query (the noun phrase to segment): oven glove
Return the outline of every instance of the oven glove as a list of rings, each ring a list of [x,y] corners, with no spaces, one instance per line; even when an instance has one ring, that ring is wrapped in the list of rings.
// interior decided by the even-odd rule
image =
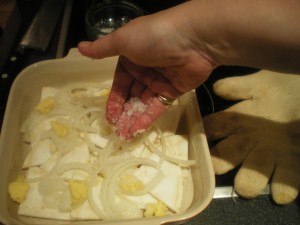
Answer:
[[[225,110],[209,115],[203,118],[204,126],[209,141],[218,141],[216,145],[211,148],[211,152],[214,169],[216,174],[223,174],[241,165],[234,179],[234,189],[239,196],[246,198],[253,198],[260,194],[269,182],[270,183],[272,198],[278,204],[287,204],[295,200],[298,194],[300,186],[300,75],[283,74],[267,71],[260,71],[256,73],[244,76],[226,78],[218,81],[214,85],[214,92],[221,97],[228,100],[242,100]]]

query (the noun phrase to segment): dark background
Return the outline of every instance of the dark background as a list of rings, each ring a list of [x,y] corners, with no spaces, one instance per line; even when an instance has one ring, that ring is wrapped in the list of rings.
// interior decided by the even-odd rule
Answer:
[[[208,208],[185,224],[188,225],[204,224],[209,225],[233,225],[237,224],[242,225],[252,225],[256,224],[261,225],[293,225],[300,224],[300,202],[299,197],[295,203],[284,206],[275,205],[269,195],[262,195],[252,200],[246,200],[239,198],[235,198],[235,202],[232,198],[217,199],[213,199]],[[62,57],[65,56],[70,48],[76,47],[78,42],[83,40],[87,40],[87,36],[84,25],[84,16],[92,1],[88,0],[73,0],[72,11],[69,25]],[[48,48],[45,52],[30,50],[27,52],[27,56],[18,66],[18,71],[33,63],[44,60],[52,59],[57,57],[57,47],[61,37],[60,33],[62,25],[63,14]],[[16,46],[38,9],[42,1],[40,0],[17,0],[18,5],[22,19],[21,27],[15,41]],[[154,13],[181,3],[184,1],[175,0],[135,0],[134,2],[144,9],[145,13]],[[212,83],[221,77],[246,74],[256,71],[256,69],[240,67],[220,67],[214,71],[211,77],[205,84],[210,91]],[[198,96],[204,104],[200,107],[203,115],[212,113],[211,103],[202,87],[198,87],[197,92]],[[234,173],[216,177],[217,182],[217,186],[228,185],[232,185]],[[219,99],[211,93],[214,98],[214,107],[216,111],[226,108],[232,103],[227,102]],[[2,117],[5,109],[2,105],[1,110]]]

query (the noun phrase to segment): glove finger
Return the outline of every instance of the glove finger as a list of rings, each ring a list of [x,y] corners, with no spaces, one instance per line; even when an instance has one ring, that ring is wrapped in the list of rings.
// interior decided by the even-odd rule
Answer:
[[[251,98],[253,94],[253,90],[255,89],[255,83],[253,79],[251,79],[251,75],[247,75],[249,76],[230,77],[219,80],[213,85],[213,91],[219,96],[227,100],[240,100],[249,99]]]
[[[245,198],[253,198],[259,195],[263,190],[266,186],[271,176],[274,169],[275,163],[273,158],[271,152],[266,149],[261,148],[251,151],[244,162],[243,162],[242,166],[235,177],[234,184],[234,188],[237,193],[241,196]]]
[[[299,192],[300,184],[300,152],[298,148],[296,153],[288,157],[284,156],[285,160],[277,163],[273,178],[272,177],[271,192],[274,201],[278,204],[289,204],[297,198]]]
[[[248,136],[244,134],[233,134],[226,138],[221,141],[213,147],[211,149],[211,153],[212,161],[215,173],[216,175],[224,174],[238,166],[244,160],[248,153],[248,152],[252,150],[254,146],[254,144]]]
[[[224,112],[226,111],[220,111],[220,112],[208,115],[203,118],[203,123],[205,130],[206,135],[208,140],[211,141],[219,140],[220,139],[228,136],[233,133],[235,129],[235,124],[231,121],[235,121],[235,114]]]

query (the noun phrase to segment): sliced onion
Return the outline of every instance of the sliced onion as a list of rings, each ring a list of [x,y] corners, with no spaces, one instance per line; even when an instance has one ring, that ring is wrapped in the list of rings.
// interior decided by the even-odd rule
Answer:
[[[151,166],[155,168],[160,172],[160,168],[159,164],[152,160],[147,159],[143,158],[131,158],[133,159],[128,159],[115,166],[110,172],[107,177],[105,177],[102,187],[100,196],[102,201],[104,211],[107,215],[109,218],[113,218],[120,217],[122,213],[122,212],[118,210],[118,207],[115,201],[116,191],[116,182],[120,175],[122,173],[127,169],[131,167],[136,167],[142,165],[146,165]]]
[[[102,147],[102,148],[91,141],[86,132],[84,132],[84,140],[85,140],[87,144],[90,149],[89,149],[92,154],[97,155],[101,155],[105,157],[111,156],[110,155],[114,152],[118,150],[118,149],[115,145],[115,139],[114,135],[111,135],[107,136],[108,141],[106,144],[106,146]]]
[[[26,181],[29,183],[38,182],[45,178],[46,178],[54,173],[54,172],[58,165],[61,158],[61,153],[59,152],[57,152],[57,156],[54,166],[48,171],[44,171],[46,172],[42,175],[38,177],[32,178],[26,178]]]
[[[86,142],[89,148],[90,152],[93,152],[99,154],[104,154],[103,150],[102,152],[103,149],[94,144],[90,139],[87,134],[87,132],[84,132],[84,139]]]
[[[95,112],[101,112],[104,110],[98,107],[89,107],[91,108],[81,110],[74,118],[73,124],[72,124],[75,129],[76,127],[76,129],[88,132],[92,132],[94,133],[98,132],[98,129],[91,127],[87,122],[83,124],[82,123],[83,119],[84,121],[84,116],[86,116],[90,113]]]
[[[146,137],[144,136],[147,136],[143,134],[139,137],[137,137],[132,140],[129,141],[118,139],[116,143],[120,148],[125,149],[130,151],[135,149],[144,143],[144,141]]]
[[[90,166],[88,164],[79,162],[71,162],[60,166],[55,169],[55,174],[60,175],[67,171],[72,170],[81,170],[86,172],[90,175],[92,175],[92,170]]]
[[[52,171],[48,171],[46,172],[42,175],[38,177],[32,178],[26,178],[26,182],[31,183],[38,182],[52,174]]]
[[[75,146],[77,142],[78,142],[77,137],[76,131],[75,131],[71,129],[66,137],[62,138],[58,137],[57,135],[52,132],[50,132],[50,137],[55,145],[56,148],[58,152],[60,152],[63,154],[65,154],[71,150],[73,146]]]
[[[43,197],[43,202],[48,208],[53,209],[58,209],[60,204],[61,199],[61,195],[63,195],[59,192],[53,192]]]
[[[101,133],[100,126],[100,117],[104,118],[105,109],[88,103],[102,102],[106,101],[106,97],[89,95],[89,88],[95,87],[95,84],[76,84],[59,90],[55,96],[55,101],[56,107],[46,115],[38,115],[35,111],[23,124],[21,130],[24,134],[25,140],[30,141],[26,136],[38,125],[46,119],[53,117],[60,123],[64,124],[70,128],[69,133],[66,137],[62,138],[58,137],[53,131],[47,131],[42,133],[40,138],[51,138],[55,144],[58,156],[54,166],[39,177],[26,179],[29,182],[35,182],[40,181],[40,188],[43,196],[47,196],[46,200],[49,207],[53,208],[54,206],[61,211],[67,212],[71,210],[71,196],[70,191],[66,192],[61,185],[65,179],[60,177],[64,173],[71,170],[78,170],[86,172],[89,186],[88,193],[88,200],[94,213],[100,218],[107,219],[112,219],[123,218],[122,207],[134,205],[133,212],[140,212],[136,210],[136,206],[141,208],[141,204],[127,198],[129,196],[135,196],[144,195],[150,192],[163,179],[164,175],[160,168],[160,164],[165,160],[175,163],[181,166],[188,166],[196,164],[194,160],[180,160],[166,155],[166,142],[160,129],[155,126],[156,132],[151,133],[161,140],[161,147],[159,148],[152,143],[152,135],[150,138],[144,135],[129,142],[122,142],[114,133],[105,148],[97,147],[87,136],[88,133]],[[144,186],[141,190],[128,193],[119,189],[119,178],[124,172],[142,165],[146,165],[155,168],[158,172]],[[60,163],[61,156],[70,150],[78,143],[78,139],[83,140],[87,143],[90,152],[96,157],[94,161],[88,163],[72,162],[64,164]],[[159,163],[149,159],[135,157],[126,159],[122,158],[115,161],[111,159],[115,152],[120,150],[120,146],[127,151],[130,151],[141,145],[143,144],[160,157]],[[93,180],[101,173],[105,178],[102,185],[100,194],[103,210],[97,204],[93,196]],[[76,97],[71,93],[76,90],[82,90],[82,96]],[[60,192],[60,204],[63,206],[57,206],[56,196],[56,192]],[[117,197],[123,204],[121,208],[115,200]],[[47,199],[49,195],[54,195],[54,199]],[[106,83],[102,88],[110,88]],[[84,137],[80,136],[84,133]]]
[[[63,191],[63,190],[66,186],[65,182],[64,181],[61,177],[55,176],[48,176],[48,177],[40,181],[39,184],[38,189],[41,195],[45,196],[50,194],[54,192],[58,192]]]
[[[72,209],[72,198],[71,193],[69,188],[65,188],[62,192],[59,206],[59,210],[63,212],[70,212]]]
[[[92,191],[93,187],[93,179],[90,179],[88,183],[88,200],[94,213],[101,219],[107,219],[107,215],[98,207],[93,196],[93,189]]]
[[[132,192],[128,192],[120,190],[119,189],[120,193],[127,195],[134,196],[136,196],[143,195],[149,193],[153,188],[157,186],[164,177],[164,175],[161,170],[158,170],[158,171],[154,177],[148,182],[147,182],[141,190],[139,190]]]
[[[149,148],[151,150],[156,154],[163,159],[167,161],[172,162],[180,166],[185,167],[186,167],[197,164],[195,160],[182,160],[171,157],[165,154],[161,151],[148,140],[146,138],[145,143]]]
[[[125,195],[124,194],[117,191],[116,193],[119,198],[123,200],[128,202],[129,204],[133,204],[137,206],[137,207],[141,209],[144,208],[145,203],[144,203],[130,199]]]
[[[101,167],[99,169],[99,173],[101,173],[105,176],[109,171],[108,170],[109,159],[113,152],[117,150],[114,145],[115,145],[115,143],[116,137],[112,137],[110,141],[108,143],[106,147],[104,148],[103,149],[104,154],[101,154],[101,159],[100,163]]]

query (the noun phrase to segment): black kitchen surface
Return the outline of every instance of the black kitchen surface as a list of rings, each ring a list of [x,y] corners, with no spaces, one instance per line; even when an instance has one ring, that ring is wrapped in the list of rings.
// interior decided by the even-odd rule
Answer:
[[[214,198],[206,210],[184,224],[189,225],[203,224],[210,225],[233,225],[237,224],[246,225],[251,225],[255,224],[264,225],[293,225],[300,224],[300,197],[294,203],[284,206],[276,205],[272,200],[269,194],[263,194],[256,198],[251,200],[242,199],[234,195],[221,198]],[[26,57],[18,66],[19,71],[29,65],[39,61],[63,57],[67,54],[69,49],[76,47],[78,42],[82,40],[87,40],[87,36],[84,25],[84,16],[90,5],[93,0],[66,0],[66,6],[70,8],[70,12],[67,8],[61,16],[60,22],[57,26],[51,42],[48,48],[45,52],[34,50],[28,50]],[[212,84],[219,78],[235,75],[242,75],[252,73],[256,71],[256,69],[240,67],[220,67],[215,70],[207,82],[196,90],[198,99],[200,103],[200,109],[203,116],[226,108],[234,103],[228,102],[221,99],[214,95],[212,91]],[[17,37],[15,41],[16,45],[22,36],[42,2],[41,0],[17,0],[22,19],[22,23]],[[178,0],[169,0],[165,1],[151,0],[135,0],[134,2],[142,8],[146,14],[153,13],[183,2]],[[230,189],[233,183],[233,179],[237,170],[235,170],[224,175],[216,176],[216,184],[218,188],[226,187]],[[1,125],[5,106],[1,105],[0,111],[1,117]]]

